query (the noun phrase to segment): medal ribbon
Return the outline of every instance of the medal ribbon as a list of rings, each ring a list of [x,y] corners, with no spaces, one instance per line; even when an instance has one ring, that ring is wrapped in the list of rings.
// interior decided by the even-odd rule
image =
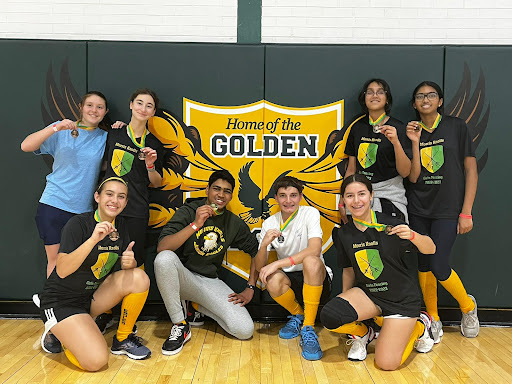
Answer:
[[[286,222],[281,225],[280,226],[280,230],[282,233],[289,224],[296,216],[298,212],[299,208],[297,208],[297,209],[286,221]]]
[[[369,123],[371,126],[375,126],[377,125],[384,120],[387,116],[385,112],[376,120],[374,122],[369,114]]]
[[[128,132],[131,139],[134,144],[140,148],[144,148],[145,146],[145,139],[147,135],[147,131],[148,132],[146,128],[145,127],[144,132],[140,139],[140,143],[136,141],[135,135],[132,128],[131,129],[131,125],[128,125]]]
[[[433,125],[432,128],[428,128],[421,120],[419,123],[419,125],[424,129],[431,132],[435,130],[439,124],[442,118],[442,116],[438,113]]]
[[[378,231],[380,232],[385,230],[386,226],[387,225],[377,223],[375,212],[371,209],[371,222],[369,223],[365,221],[357,219],[353,217],[353,221],[370,228],[374,228]]]
[[[86,130],[92,130],[98,128],[95,126],[86,126],[81,124],[81,120],[78,120],[76,123],[77,128],[83,129]]]
[[[99,213],[99,210],[96,210],[94,214],[94,217],[95,219],[98,223],[102,221],[101,220]],[[114,227],[115,229],[115,218],[112,222],[112,224]]]

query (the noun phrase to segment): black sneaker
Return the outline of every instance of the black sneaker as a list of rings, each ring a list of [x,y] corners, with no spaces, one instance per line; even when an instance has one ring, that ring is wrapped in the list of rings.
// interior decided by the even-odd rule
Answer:
[[[117,335],[114,335],[111,349],[111,353],[118,355],[124,354],[133,359],[138,360],[146,359],[151,356],[151,351],[147,347],[142,344],[142,339],[136,336],[132,333],[124,340],[120,342],[117,338]]]
[[[41,345],[44,351],[48,353],[52,353],[54,354],[62,352],[62,346],[60,342],[55,335],[54,336],[51,332],[47,332],[44,336],[41,341]]]
[[[174,324],[172,328],[169,336],[163,344],[162,349],[162,354],[167,355],[173,355],[178,353],[182,350],[183,346],[191,337],[190,325],[188,323],[184,324]]]
[[[186,300],[185,299],[184,304],[186,319],[187,323],[191,325],[192,326],[200,326],[204,325],[204,319],[205,315],[194,308],[191,301]]]
[[[113,315],[112,313],[102,313],[96,317],[95,322],[102,334],[105,334],[106,330],[111,327],[114,324]]]

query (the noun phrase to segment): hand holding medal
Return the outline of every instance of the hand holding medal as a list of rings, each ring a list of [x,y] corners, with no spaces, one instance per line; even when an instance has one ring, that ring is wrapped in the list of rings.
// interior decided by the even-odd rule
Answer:
[[[52,127],[55,133],[56,132],[63,130],[72,130],[76,128],[76,123],[73,121],[68,119],[64,119],[64,120],[55,125],[55,123]]]
[[[406,133],[409,139],[413,142],[419,142],[420,137],[422,132],[421,127],[418,121],[410,121],[407,125],[406,129]]]
[[[120,262],[121,266],[121,269],[125,270],[128,269],[132,269],[136,267],[137,263],[135,259],[133,250],[132,249],[135,243],[134,241],[131,241],[126,250],[122,253]]]
[[[267,246],[272,243],[275,239],[281,237],[282,235],[281,231],[280,231],[276,229],[271,229],[266,232],[264,237],[262,241],[262,246]]]
[[[116,230],[113,224],[107,221],[103,221],[97,223],[95,227],[91,236],[91,239],[96,243],[104,239],[108,235],[111,240],[115,241],[119,239],[119,234]]]
[[[391,143],[395,143],[398,139],[397,131],[395,127],[390,125],[383,125],[380,127],[380,131]]]
[[[149,147],[145,147],[140,149],[140,151],[138,155],[140,160],[145,160],[146,166],[149,170],[150,169],[154,170],[154,164],[157,159],[157,151]]]
[[[407,240],[411,240],[415,238],[414,234],[415,232],[409,228],[406,224],[403,224],[393,227],[389,234],[392,235],[392,234],[396,234],[399,238]]]

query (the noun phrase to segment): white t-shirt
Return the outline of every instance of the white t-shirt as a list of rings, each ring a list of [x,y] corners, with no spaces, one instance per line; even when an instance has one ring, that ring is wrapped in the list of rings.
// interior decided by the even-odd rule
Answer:
[[[320,213],[316,208],[309,206],[300,206],[296,216],[288,225],[282,233],[284,240],[281,244],[276,237],[268,247],[266,251],[270,251],[272,247],[276,250],[278,259],[284,259],[294,255],[307,248],[309,239],[317,237],[321,239],[323,234],[320,223]],[[271,229],[275,229],[279,230],[282,223],[281,212],[278,212],[264,221],[262,226],[260,239],[263,239],[267,231]],[[283,268],[284,272],[303,271],[303,263]],[[332,271],[327,265],[326,269],[332,280]],[[321,254],[321,258],[325,266],[325,262]]]

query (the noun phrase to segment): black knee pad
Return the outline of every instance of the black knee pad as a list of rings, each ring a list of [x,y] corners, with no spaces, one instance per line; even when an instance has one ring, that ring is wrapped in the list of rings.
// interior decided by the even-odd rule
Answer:
[[[340,297],[336,297],[328,302],[323,308],[320,314],[320,319],[323,326],[328,329],[335,329],[345,324],[352,323],[358,319],[358,315],[356,311],[352,305],[346,300]]]

